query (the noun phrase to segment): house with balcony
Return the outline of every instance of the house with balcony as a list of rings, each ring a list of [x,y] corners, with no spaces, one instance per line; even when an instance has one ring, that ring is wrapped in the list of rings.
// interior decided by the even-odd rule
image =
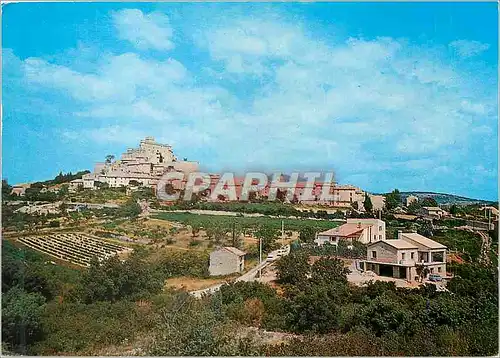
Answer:
[[[318,233],[314,241],[319,247],[326,243],[334,245],[338,245],[339,240],[347,240],[348,242],[357,241],[366,244],[382,240],[386,240],[385,225],[384,221],[377,219],[368,219],[355,218],[351,219],[347,219],[347,223],[335,228],[322,232]]]
[[[403,279],[410,281],[418,281],[417,266],[421,265],[428,268],[428,274],[438,274],[442,276],[446,276],[446,246],[423,236],[417,233],[406,233],[398,232],[398,239],[379,241],[367,245],[367,259],[361,262],[361,267],[365,270],[375,272],[377,275]]]

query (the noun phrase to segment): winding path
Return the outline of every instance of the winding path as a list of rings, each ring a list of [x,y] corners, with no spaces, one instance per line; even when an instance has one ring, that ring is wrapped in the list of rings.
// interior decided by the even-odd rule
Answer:
[[[490,264],[490,258],[489,254],[490,250],[491,242],[489,235],[487,233],[480,231],[476,231],[481,237],[482,241],[481,248],[481,260],[486,264]]]

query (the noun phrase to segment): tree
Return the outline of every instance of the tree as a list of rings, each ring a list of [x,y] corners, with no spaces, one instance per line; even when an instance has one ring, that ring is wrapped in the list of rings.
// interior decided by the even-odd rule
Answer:
[[[338,210],[333,214],[333,218],[339,219],[343,219],[345,216],[343,212],[339,210]]]
[[[205,230],[208,238],[213,244],[218,245],[222,244],[223,243],[227,240],[227,228],[218,223],[211,223]]]
[[[286,190],[283,190],[277,189],[276,198],[278,201],[283,203],[286,199]]]
[[[58,193],[61,198],[69,194],[69,185],[67,184],[65,184],[61,186]]]
[[[135,180],[130,180],[129,183],[130,186],[134,186],[137,187],[142,186],[142,182]]]
[[[421,235],[428,237],[433,237],[434,235],[433,230],[433,226],[431,221],[429,220],[424,220],[419,223],[419,228],[418,226],[417,233],[419,233]]]
[[[456,216],[459,212],[459,210],[456,204],[452,204],[454,205],[451,205],[450,210],[450,214],[454,216]]]
[[[211,310],[201,302],[184,294],[188,297],[177,296],[174,302],[161,311],[155,331],[154,339],[147,353],[153,356],[214,356],[259,355],[255,351],[254,346],[251,341],[235,337],[234,327],[229,327],[217,319],[216,313]]]
[[[160,292],[163,287],[163,279],[159,276],[160,272],[147,264],[140,256],[140,252],[134,251],[126,261],[122,262],[116,255],[104,261],[100,262],[95,258],[91,260],[89,269],[84,272],[81,283],[81,295],[84,302],[89,303],[101,301],[108,301],[115,302],[121,299],[126,298],[136,299]]]
[[[117,212],[121,217],[125,217],[136,218],[141,212],[142,211],[140,205],[132,198],[131,197],[124,205],[119,208]]]
[[[105,189],[109,188],[109,184],[105,182],[95,181],[94,184],[94,186],[100,189]],[[79,186],[79,189],[80,187],[83,191],[83,187]]]
[[[365,194],[364,207],[366,211],[371,213],[373,209],[373,205],[371,199],[368,194]]]
[[[226,199],[227,198],[223,195],[221,194],[220,193],[217,197],[218,200],[224,202]]]
[[[339,307],[335,303],[331,296],[329,295],[330,291],[328,286],[312,286],[308,291],[300,293],[294,297],[290,305],[289,324],[295,332],[305,332],[309,331],[321,333],[326,333],[335,329],[338,325],[338,319],[340,315]]]
[[[415,200],[407,207],[407,212],[411,214],[417,214],[422,207],[422,204]]]
[[[165,186],[165,190],[166,194],[171,195],[175,194],[176,192],[175,188],[174,187],[171,183],[167,183]]]
[[[251,191],[250,193],[249,191],[248,200],[250,202],[255,202],[257,198],[257,193],[253,191]]]
[[[191,229],[193,238],[197,236],[198,236],[199,232],[201,227],[200,226],[195,224],[191,224]]]
[[[60,227],[60,221],[56,220],[51,221],[49,223],[49,227],[54,228],[56,228]]]
[[[276,263],[277,275],[278,282],[284,284],[289,284],[298,286],[306,281],[307,277],[310,273],[311,268],[308,262],[308,255],[303,252],[299,251],[292,251],[288,256],[283,257]]]
[[[231,242],[232,246],[237,248],[241,248],[243,244],[243,242],[240,236],[241,235],[243,230],[241,226],[237,225],[237,222],[233,221],[231,224]]]
[[[417,275],[419,276],[420,282],[422,282],[423,278],[427,277],[427,276],[429,273],[430,272],[428,267],[422,264],[416,264],[416,267],[415,265]]]
[[[424,207],[437,207],[438,205],[438,204],[434,198],[430,197],[425,197],[421,202],[421,206]]]
[[[3,179],[2,182],[2,199],[4,200],[9,198],[11,194],[12,188],[13,187],[8,184],[7,180]]]
[[[372,300],[363,311],[361,319],[362,323],[369,328],[378,336],[392,332],[403,334],[407,334],[414,326],[414,320],[410,310],[403,305],[393,294],[387,292]]]
[[[262,248],[263,252],[269,252],[273,250],[277,247],[276,241],[279,236],[279,231],[269,226],[261,225],[255,233],[255,237],[260,240],[262,240]]]
[[[326,219],[328,218],[328,214],[326,210],[317,210],[315,217],[322,219]]]
[[[311,281],[315,283],[326,283],[334,281],[338,281],[342,282],[347,283],[347,275],[350,271],[348,268],[344,267],[344,262],[336,258],[330,257],[323,257],[312,265],[311,274]]]
[[[110,164],[115,158],[115,156],[110,154],[109,154],[107,155],[106,155],[105,159],[105,163],[108,164]]]
[[[262,323],[263,317],[265,313],[264,305],[262,301],[258,298],[250,298],[245,300],[243,304],[243,308],[241,311],[241,321],[245,323],[245,324],[249,324],[253,326],[260,327]]]
[[[41,334],[41,317],[44,309],[45,299],[40,293],[28,293],[19,287],[14,287],[8,291],[5,295],[2,295],[2,341],[9,344],[17,351],[26,354],[27,348],[39,338]]]
[[[391,193],[385,194],[386,200],[386,206],[388,210],[394,209],[395,208],[401,204],[401,195],[398,189],[394,189]]]
[[[305,226],[300,228],[299,238],[301,242],[306,243],[311,243],[313,242],[315,238],[316,232],[313,228],[309,226]]]

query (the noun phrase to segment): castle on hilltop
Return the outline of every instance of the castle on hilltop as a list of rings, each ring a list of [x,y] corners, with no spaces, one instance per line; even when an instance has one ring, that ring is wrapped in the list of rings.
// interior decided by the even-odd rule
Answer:
[[[172,147],[168,145],[157,143],[153,137],[147,137],[140,141],[139,148],[129,148],[126,152],[122,154],[120,159],[115,161],[111,158],[107,158],[106,162],[96,163],[93,173],[85,174],[81,179],[73,180],[70,185],[74,188],[80,186],[91,189],[98,187],[100,183],[105,183],[111,187],[117,187],[135,185],[141,185],[147,187],[153,187],[165,172],[170,171],[175,171],[185,173],[193,172],[198,170],[198,162],[186,161],[188,160],[179,161],[172,151]]]

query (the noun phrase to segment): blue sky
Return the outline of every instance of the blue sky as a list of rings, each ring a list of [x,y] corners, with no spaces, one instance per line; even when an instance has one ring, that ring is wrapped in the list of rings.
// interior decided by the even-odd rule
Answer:
[[[58,172],[90,169],[108,154],[118,155],[150,134],[162,142],[172,144],[177,156],[199,161],[206,171],[234,170],[335,171],[338,182],[354,184],[374,193],[397,189],[404,190],[438,191],[497,201],[498,143],[497,57],[498,51],[498,12],[496,3],[273,3],[193,3],[64,3],[20,3],[4,5],[2,24],[3,119],[2,156],[3,176],[12,183],[53,178]]]

